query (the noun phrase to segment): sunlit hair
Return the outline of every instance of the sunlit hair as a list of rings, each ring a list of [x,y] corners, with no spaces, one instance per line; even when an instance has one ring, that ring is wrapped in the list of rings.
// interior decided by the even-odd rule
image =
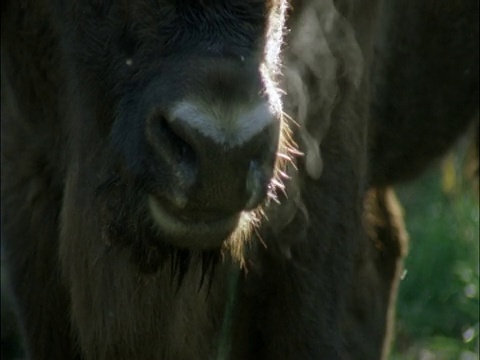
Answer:
[[[301,216],[308,222],[308,213],[302,199],[300,182],[295,159],[302,155],[306,175],[316,180],[321,176],[324,166],[321,153],[321,144],[329,129],[335,109],[351,91],[358,91],[363,75],[363,56],[351,25],[336,8],[332,0],[305,3],[295,11],[298,18],[289,34],[287,51],[281,54],[285,32],[285,18],[288,4],[284,1],[275,4],[270,15],[270,19],[265,50],[265,60],[261,69],[272,108],[279,116],[281,131],[274,177],[271,181],[267,205],[248,214],[239,229],[229,240],[226,245],[231,251],[234,258],[241,260],[242,248],[245,239],[249,239],[251,231],[265,219],[274,232],[280,233],[296,215]],[[282,252],[288,256],[290,245],[272,244],[283,248]],[[279,197],[281,191],[285,196]]]
[[[263,57],[263,61],[260,68],[265,88],[265,95],[268,97],[272,112],[277,115],[278,120],[280,123],[280,135],[274,174],[273,178],[269,186],[269,199],[276,199],[276,192],[284,188],[282,180],[282,176],[286,176],[285,167],[286,162],[292,161],[292,155],[297,153],[295,145],[292,140],[288,119],[284,116],[282,104],[282,94],[279,85],[279,81],[281,66],[281,52],[285,31],[285,23],[288,4],[286,0],[271,0],[268,5],[270,9],[268,16],[268,20],[267,29],[265,35],[265,45]],[[244,246],[252,237],[252,232],[260,225],[261,221],[265,216],[263,208],[260,207],[253,211],[244,212],[241,217],[236,231],[231,235],[224,245],[223,250],[229,252],[232,258],[243,266],[244,264]]]

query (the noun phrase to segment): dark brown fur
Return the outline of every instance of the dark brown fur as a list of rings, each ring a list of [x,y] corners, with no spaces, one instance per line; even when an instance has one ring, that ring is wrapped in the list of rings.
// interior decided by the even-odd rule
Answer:
[[[174,248],[153,229],[142,204],[142,194],[151,190],[151,160],[141,141],[142,134],[130,121],[118,122],[116,116],[136,116],[132,105],[147,82],[159,72],[167,85],[159,94],[165,98],[183,95],[184,79],[199,80],[195,65],[209,50],[221,57],[232,58],[244,53],[256,62],[261,53],[266,22],[264,12],[280,1],[183,1],[175,3],[167,0],[151,4],[146,1],[113,5],[108,2],[2,2],[2,243],[28,356],[34,359],[206,359],[216,356],[229,294],[228,283],[243,259],[232,320],[231,359],[324,359],[377,357],[385,352],[403,250],[403,226],[390,190],[376,189],[366,192],[370,184],[391,184],[404,176],[392,170],[384,173],[380,169],[397,166],[398,158],[389,162],[381,139],[395,136],[394,127],[379,125],[390,119],[385,91],[397,81],[378,69],[389,69],[397,64],[374,59],[375,34],[381,32],[391,13],[375,1],[294,1],[288,27],[292,29],[284,47],[285,110],[296,122],[284,118],[283,150],[287,151],[288,128],[303,155],[283,165],[285,193],[278,187],[276,198],[263,203],[259,227],[244,240],[210,252]],[[197,25],[198,37],[190,37],[188,32],[174,31],[171,9],[181,5],[186,22],[219,21],[213,33]],[[324,45],[298,42],[304,23]],[[374,130],[372,159],[369,163],[368,129],[373,125]],[[399,154],[410,149],[402,141],[389,144]],[[371,78],[375,83],[373,118],[370,123]],[[426,155],[424,163],[412,165],[412,175],[434,156]],[[376,340],[363,345],[361,334],[372,334]],[[156,187],[172,190],[160,175]],[[469,117],[474,104],[466,97],[466,112]],[[125,68],[125,58],[134,58],[134,68]],[[202,12],[206,5],[216,6],[216,11]],[[396,49],[386,51],[397,62]],[[234,3],[236,11],[221,12]],[[272,77],[277,76],[275,64],[271,64]],[[432,132],[432,139],[445,133]],[[455,136],[443,139],[449,145]],[[405,66],[415,68],[416,60]],[[442,151],[432,142],[431,149]]]
[[[388,188],[377,188],[368,191],[365,198],[365,206],[364,219],[368,235],[362,243],[355,260],[355,276],[349,288],[349,298],[344,326],[348,340],[348,350],[351,359],[387,359],[394,330],[395,308],[397,294],[403,269],[403,261],[408,251],[408,237],[403,219],[403,213],[392,189]]]
[[[478,41],[479,14],[477,1],[440,1],[433,2],[405,1],[391,2],[385,1],[380,7],[380,28],[384,29],[376,39],[373,77],[373,92],[371,113],[372,125],[370,130],[371,152],[370,164],[372,189],[367,192],[365,217],[370,240],[364,242],[356,259],[356,276],[352,282],[347,321],[347,334],[351,358],[366,359],[387,358],[393,330],[396,296],[402,270],[402,262],[407,250],[407,238],[401,212],[391,190],[384,187],[415,178],[450,149],[457,139],[469,130],[478,139],[479,80],[478,69],[479,58]],[[473,169],[478,168],[478,156],[473,155],[470,163]],[[478,142],[472,146],[478,149]]]
[[[208,47],[181,35],[172,39],[172,31],[154,19],[169,22],[169,2],[163,7],[147,7],[139,3],[128,15],[142,20],[134,28],[123,30],[118,7],[57,4],[54,11],[40,4],[8,2],[2,13],[2,157],[2,221],[5,238],[5,251],[29,356],[36,359],[85,358],[197,359],[210,357],[215,353],[227,299],[226,284],[229,274],[238,265],[226,252],[209,277],[208,286],[199,287],[206,270],[200,254],[194,251],[184,254],[155,239],[157,235],[144,222],[145,215],[138,198],[146,184],[138,180],[148,159],[140,147],[135,157],[126,157],[127,165],[118,160],[114,149],[107,146],[114,108],[126,106],[144,77],[162,68],[162,54],[182,54],[166,78],[183,73],[189,79],[197,75],[181,60],[191,51],[205,51]],[[353,250],[361,231],[361,206],[365,175],[367,91],[359,91],[348,75],[340,72],[343,65],[355,68],[355,58],[344,57],[339,49],[334,55],[339,65],[339,98],[334,113],[338,119],[324,138],[325,149],[323,156],[326,169],[318,183],[303,175],[287,186],[302,187],[302,197],[308,209],[308,222],[293,222],[291,226],[308,226],[303,236],[285,240],[290,250],[289,258],[275,251],[276,241],[272,233],[278,225],[273,222],[258,231],[260,238],[252,238],[242,255],[246,263],[240,282],[235,314],[233,326],[232,357],[258,359],[339,358],[343,350],[339,319],[347,280],[351,271]],[[215,46],[226,43],[225,55],[248,49],[254,36],[261,34],[261,28],[241,28],[243,22],[225,22],[225,31],[206,38]],[[139,53],[132,74],[125,69],[120,56],[132,56],[134,51]],[[181,84],[172,83],[166,95],[176,96],[182,92]],[[231,27],[237,24],[246,36],[229,38]],[[122,142],[121,131],[133,134],[129,129],[113,130],[115,146]],[[277,207],[273,201],[263,209],[267,215],[275,216]],[[251,1],[252,8],[261,9],[262,2]],[[259,14],[256,10],[251,13],[254,24]],[[185,11],[196,2],[184,2]],[[222,44],[215,42],[215,36],[223,36]],[[171,278],[182,279],[180,288]],[[103,17],[108,10],[113,18]]]
[[[373,79],[374,89],[372,112],[373,123],[372,132],[372,184],[385,185],[413,179],[450,149],[453,143],[474,124],[478,128],[479,90],[479,2],[475,0],[457,1],[387,1],[383,5],[384,30],[376,43],[375,75]]]

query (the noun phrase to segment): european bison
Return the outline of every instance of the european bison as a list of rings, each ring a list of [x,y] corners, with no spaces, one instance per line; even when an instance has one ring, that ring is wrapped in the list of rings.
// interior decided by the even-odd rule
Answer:
[[[457,1],[420,1],[416,0],[398,1],[382,1],[379,6],[380,26],[375,35],[374,57],[371,81],[372,87],[369,135],[369,174],[370,188],[365,197],[365,221],[369,238],[361,243],[355,262],[355,275],[349,288],[350,298],[347,305],[346,336],[350,353],[359,359],[376,359],[383,353],[383,358],[388,358],[389,342],[392,333],[395,301],[402,269],[402,261],[407,251],[408,241],[402,214],[394,195],[391,186],[415,178],[435,160],[444,155],[458,138],[467,131],[473,132],[476,140],[477,154],[475,161],[478,170],[478,160],[479,62],[479,2],[475,0]]]
[[[411,1],[298,1],[272,0],[44,1],[2,1],[2,244],[29,358],[40,359],[321,359],[380,357],[398,274],[403,230],[390,191],[370,186],[386,186],[402,178],[394,169],[399,156],[386,156],[390,150],[398,154],[411,151],[407,141],[381,143],[383,139],[414,136],[418,117],[434,132],[439,123],[429,121],[429,106],[416,118],[408,115],[410,86],[436,55],[432,50],[395,41],[405,33],[407,39],[428,38],[436,28],[423,27],[422,10],[448,19],[450,6]],[[474,31],[467,47],[477,40],[478,4],[472,1],[455,5],[458,12],[451,15],[457,33],[445,28],[447,50],[461,52],[460,33]],[[478,93],[478,69],[470,69],[467,88],[457,85],[456,109],[469,106],[459,116],[458,134],[478,109],[478,102],[463,102],[466,95]],[[415,26],[395,30],[402,13],[416,19]],[[435,88],[437,98],[445,100],[446,81],[456,79],[454,71]],[[443,147],[430,144],[435,156],[458,136],[451,134]],[[461,55],[478,64],[478,49]],[[452,109],[440,123],[450,125],[456,113]],[[371,333],[375,340],[367,345],[358,335]],[[390,252],[376,252],[375,241],[381,241]],[[444,67],[463,65],[451,59]],[[425,77],[422,87],[437,78]],[[407,161],[399,167],[410,173]],[[415,96],[424,94],[421,86]]]

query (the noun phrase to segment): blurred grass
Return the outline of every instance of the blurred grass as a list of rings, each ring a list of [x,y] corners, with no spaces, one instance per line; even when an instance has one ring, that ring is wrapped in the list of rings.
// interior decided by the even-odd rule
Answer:
[[[391,359],[398,360],[422,359],[420,360],[443,359],[479,360],[479,218],[478,181],[474,184],[464,176],[465,162],[465,151],[461,149],[450,155],[441,165],[431,170],[413,184],[397,188],[397,193],[405,211],[406,224],[410,237],[410,251],[405,263],[405,276],[401,283],[397,307],[396,338]]]

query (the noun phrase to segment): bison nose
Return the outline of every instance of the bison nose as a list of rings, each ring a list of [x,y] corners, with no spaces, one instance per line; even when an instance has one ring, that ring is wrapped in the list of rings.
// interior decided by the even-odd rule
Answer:
[[[211,106],[207,107],[197,103],[184,101],[176,104],[169,112],[153,112],[147,121],[147,138],[160,162],[165,168],[162,173],[173,174],[168,189],[176,196],[170,196],[168,207],[184,219],[205,220],[217,219],[257,207],[264,199],[267,193],[267,188],[273,173],[279,134],[279,125],[267,102],[222,111]]]

